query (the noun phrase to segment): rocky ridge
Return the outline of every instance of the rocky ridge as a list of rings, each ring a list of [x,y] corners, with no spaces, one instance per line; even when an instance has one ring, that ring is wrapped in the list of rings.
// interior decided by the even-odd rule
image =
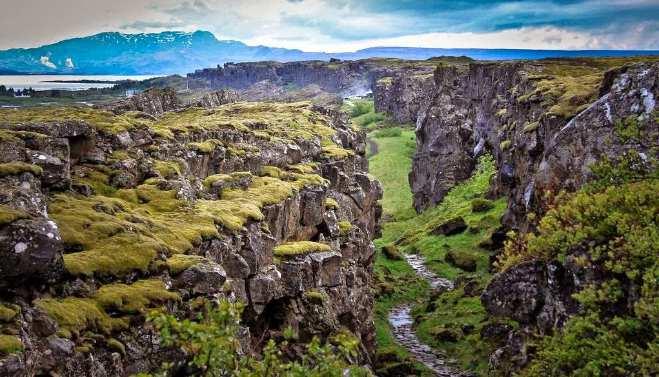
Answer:
[[[458,62],[438,65],[431,83],[415,77],[400,76],[375,87],[376,106],[394,111],[393,118],[416,121],[417,147],[410,179],[416,210],[421,211],[440,202],[451,188],[471,175],[479,154],[490,153],[495,157],[498,173],[492,183],[491,197],[507,197],[508,207],[504,219],[506,228],[526,232],[533,231],[554,196],[561,190],[576,191],[594,177],[590,166],[597,161],[614,160],[637,154],[642,162],[658,158],[659,125],[657,120],[656,99],[659,94],[659,62],[655,59],[633,59],[591,59],[462,64]],[[527,342],[535,336],[553,334],[582,308],[572,295],[587,287],[602,284],[609,279],[603,274],[595,273],[578,262],[582,256],[577,248],[568,254],[566,260],[533,260],[510,266],[494,277],[482,294],[481,301],[490,317],[513,321],[520,326],[515,330],[506,324],[487,330],[503,341],[489,359],[494,373],[509,374],[525,366],[533,357],[534,347]],[[636,294],[632,283],[622,294],[632,300]]]
[[[277,62],[227,63],[221,66],[196,71],[187,75],[196,84],[213,90],[229,88],[237,90],[247,98],[254,100],[292,97],[294,99],[314,97],[322,93],[346,97],[366,94],[374,91],[379,79],[396,75],[431,75],[435,65],[435,58],[424,61],[408,61],[396,59],[369,59],[350,61],[333,59],[328,62],[320,61],[309,61],[281,63]]]
[[[163,361],[181,361],[184,355],[162,348],[152,328],[144,323],[145,313],[159,307],[182,316],[191,316],[203,299],[224,297],[245,302],[243,342],[245,352],[258,351],[265,341],[291,325],[303,343],[313,336],[324,337],[348,329],[362,343],[360,361],[369,364],[375,348],[370,284],[374,250],[371,241],[379,232],[381,186],[366,174],[364,135],[352,129],[341,112],[305,103],[279,104],[235,103],[211,109],[196,107],[172,110],[157,104],[149,115],[143,106],[122,108],[116,113],[88,108],[60,108],[3,110],[0,123],[0,289],[1,328],[0,375],[12,376],[48,374],[102,376],[128,375],[157,368]],[[146,103],[171,103],[153,98]]]

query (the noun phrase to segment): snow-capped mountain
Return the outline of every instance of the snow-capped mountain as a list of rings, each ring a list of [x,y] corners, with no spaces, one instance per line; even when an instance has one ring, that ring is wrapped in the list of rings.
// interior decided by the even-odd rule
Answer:
[[[238,41],[216,39],[212,33],[205,31],[198,31],[190,33],[168,31],[154,34],[126,34],[114,32],[107,32],[85,37],[70,39],[35,48],[24,49],[20,48],[0,51],[0,71],[14,71],[26,73],[57,74],[65,73],[72,74],[159,74],[182,73],[231,61],[278,60],[284,61],[319,58],[324,54],[305,53],[301,51],[260,46],[250,46]]]

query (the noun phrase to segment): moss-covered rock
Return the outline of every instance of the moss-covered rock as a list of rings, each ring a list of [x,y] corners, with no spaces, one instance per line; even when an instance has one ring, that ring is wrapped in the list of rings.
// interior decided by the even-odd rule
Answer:
[[[0,334],[0,355],[5,355],[20,352],[23,350],[23,344],[20,338],[16,336],[10,335],[6,335]]]
[[[476,270],[477,264],[477,258],[470,253],[466,251],[462,250],[450,250],[446,255],[446,262],[465,271],[472,272]]]

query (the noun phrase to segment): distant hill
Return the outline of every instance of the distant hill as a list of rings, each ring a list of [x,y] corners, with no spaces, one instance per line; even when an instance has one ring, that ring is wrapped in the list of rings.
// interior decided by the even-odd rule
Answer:
[[[44,74],[159,74],[182,73],[231,61],[277,60],[286,61],[315,58],[325,58],[324,54],[309,54],[302,51],[261,46],[248,46],[241,42],[228,40],[217,40],[211,32],[197,31],[192,33],[176,32],[166,32],[151,34],[126,34],[114,32],[102,33],[87,37],[70,39],[41,47],[0,51],[0,71],[15,71]]]
[[[16,74],[20,72],[31,74],[109,74],[120,75],[184,73],[229,62],[266,61],[327,60],[331,58],[354,59],[381,57],[412,59],[425,59],[437,56],[467,56],[475,59],[488,60],[517,59],[534,59],[550,57],[659,55],[659,51],[605,51],[599,50],[585,51],[530,50],[482,49],[445,49],[386,47],[376,47],[345,53],[304,52],[300,50],[247,45],[238,41],[216,39],[212,32],[198,31],[190,33],[167,31],[153,34],[126,34],[115,32],[107,32],[85,37],[70,39],[35,48],[19,48],[0,51],[0,74]]]

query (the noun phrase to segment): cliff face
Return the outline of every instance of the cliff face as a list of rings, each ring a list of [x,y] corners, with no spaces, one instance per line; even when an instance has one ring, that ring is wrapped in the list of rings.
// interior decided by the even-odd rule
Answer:
[[[549,61],[533,63],[453,64],[439,66],[435,72],[434,85],[428,94],[408,97],[415,103],[402,109],[401,118],[409,117],[409,108],[422,107],[417,116],[417,150],[410,178],[415,208],[420,211],[440,201],[452,186],[471,175],[476,157],[485,152],[493,153],[497,161],[498,171],[492,195],[508,195],[509,205],[505,220],[507,226],[527,230],[527,213],[542,213],[544,191],[556,192],[562,189],[574,191],[590,178],[589,164],[606,157],[615,158],[630,150],[649,154],[656,141],[657,124],[653,114],[657,89],[657,62],[637,63],[605,73],[605,68],[623,64],[617,61]],[[624,130],[638,127],[639,135],[630,138]],[[393,81],[403,87],[392,92],[406,91],[404,80]]]
[[[412,62],[395,59],[369,59],[353,61],[343,61],[334,59],[329,62],[312,61],[281,63],[275,62],[240,63],[228,63],[221,67],[199,70],[187,76],[197,82],[204,82],[206,87],[213,89],[232,88],[245,93],[245,98],[260,99],[284,98],[287,92],[302,90],[296,97],[304,96],[308,98],[313,91],[327,93],[346,97],[356,95],[362,95],[375,90],[379,78],[396,76],[409,77],[413,75],[426,78],[431,74],[435,64],[432,60]],[[398,103],[415,103],[402,98]],[[381,103],[382,108],[377,111],[384,111],[386,106]]]
[[[196,107],[162,114],[158,119],[135,111],[118,115],[88,108],[4,110],[0,117],[0,297],[2,345],[0,352],[0,376],[24,376],[45,374],[103,376],[128,375],[157,368],[163,361],[181,360],[182,355],[162,347],[144,314],[154,307],[192,318],[201,299],[224,297],[245,302],[243,346],[257,352],[264,342],[290,325],[304,342],[315,336],[325,337],[346,328],[362,341],[361,361],[369,363],[374,351],[373,298],[369,288],[374,250],[371,241],[379,232],[381,186],[366,174],[364,135],[351,129],[342,115],[330,109],[298,104],[230,104],[211,110]],[[16,347],[4,347],[6,339]]]
[[[641,165],[659,157],[657,149],[659,137],[656,99],[659,94],[659,62],[655,60],[587,59],[465,64],[443,64],[437,67],[432,84],[413,84],[415,77],[400,77],[376,88],[375,98],[383,109],[390,109],[396,119],[411,119],[410,109],[421,108],[416,117],[417,149],[409,179],[414,195],[414,206],[420,211],[440,202],[452,187],[472,175],[476,158],[486,152],[495,156],[498,173],[491,183],[491,196],[507,196],[508,207],[503,221],[508,227],[522,232],[534,231],[538,220],[547,210],[552,197],[562,191],[576,191],[593,178],[591,164],[607,159],[618,160],[632,152],[638,153]],[[491,368],[507,376],[524,367],[534,356],[535,348],[527,340],[554,334],[583,309],[573,294],[594,287],[606,287],[619,276],[601,265],[584,263],[585,259],[597,260],[596,252],[589,253],[602,240],[593,240],[588,244],[562,250],[563,258],[542,258],[537,256],[511,266],[493,277],[483,292],[481,301],[490,318],[512,320],[519,326],[514,330],[508,324],[496,325],[487,331],[499,333],[501,342],[490,358]],[[607,307],[608,313],[633,313],[633,305],[638,299],[640,282],[622,277],[620,287],[621,303]],[[406,97],[412,103],[397,103]]]

